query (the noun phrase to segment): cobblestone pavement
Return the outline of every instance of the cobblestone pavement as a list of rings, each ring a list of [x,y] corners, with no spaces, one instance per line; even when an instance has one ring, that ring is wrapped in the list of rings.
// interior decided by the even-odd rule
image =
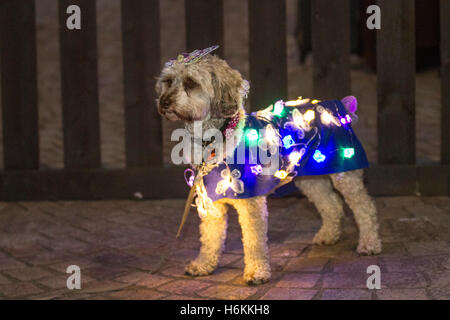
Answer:
[[[220,266],[211,276],[195,278],[183,275],[184,264],[195,257],[199,247],[198,232],[198,218],[194,213],[190,215],[180,240],[175,240],[175,233],[181,216],[184,200],[70,202],[34,202],[0,203],[0,299],[30,299],[450,299],[450,197],[431,198],[405,197],[376,199],[379,211],[384,252],[376,257],[358,256],[354,251],[357,239],[357,230],[352,216],[347,212],[345,219],[342,239],[336,246],[311,246],[312,236],[320,225],[320,218],[310,203],[305,198],[269,199],[270,213],[269,236],[273,276],[270,282],[259,286],[247,286],[242,280],[243,258],[240,231],[235,212],[230,212],[229,233]],[[78,265],[81,269],[81,290],[68,290],[66,286],[67,275],[66,268],[70,265]],[[366,289],[367,267],[374,264],[381,268],[381,290]]]

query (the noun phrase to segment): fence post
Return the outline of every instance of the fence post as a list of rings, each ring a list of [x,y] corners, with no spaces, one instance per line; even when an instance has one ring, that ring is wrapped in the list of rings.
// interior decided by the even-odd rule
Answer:
[[[379,0],[378,4],[381,9],[381,30],[377,30],[377,77],[378,99],[378,163],[383,164],[415,164],[415,158],[415,2],[410,0]]]
[[[441,0],[440,3],[441,47],[441,97],[442,101],[441,118],[441,160],[442,164],[450,164],[450,86],[450,1],[446,0]]]
[[[38,124],[37,93],[36,56],[35,11],[34,0],[8,0],[0,3],[0,55],[1,73],[3,129],[4,165],[6,170],[29,169],[39,169],[39,147]]]
[[[275,101],[279,99],[287,99],[287,68],[286,45],[286,4],[285,0],[278,1],[266,0],[249,0],[249,34],[250,84],[251,82],[250,96],[251,110],[255,111],[267,106]]]
[[[314,72],[313,73],[314,97],[318,99],[339,99],[350,94],[351,90],[350,85],[350,67],[349,63],[350,49],[350,7],[349,0],[335,0],[331,1],[323,0],[312,0],[312,45],[314,62],[313,63]]]
[[[161,166],[163,157],[162,138],[162,127],[161,118],[157,112],[155,86],[156,79],[160,71],[160,36],[159,1],[137,0],[122,0],[122,24],[124,71],[125,106],[126,163],[128,167]]]
[[[220,47],[217,51],[213,52],[223,58],[224,56],[224,43],[223,20],[223,0],[190,0],[185,2],[186,30],[186,44],[188,52],[197,49],[201,49],[215,45],[220,45]]]
[[[99,98],[98,93],[97,58],[96,2],[91,0],[59,0],[60,53],[61,67],[63,119],[64,147],[64,162],[66,168],[92,168],[100,166]],[[69,30],[66,25],[67,18],[71,15],[66,12],[69,5],[78,5],[81,10],[81,29]]]

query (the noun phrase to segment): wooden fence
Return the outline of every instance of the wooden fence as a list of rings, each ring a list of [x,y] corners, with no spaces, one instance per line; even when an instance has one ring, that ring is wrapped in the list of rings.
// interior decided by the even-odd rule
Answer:
[[[162,124],[155,107],[154,79],[160,72],[159,5],[158,0],[122,0],[122,25],[124,68],[126,169],[101,169],[96,34],[95,0],[58,0],[59,10],[64,147],[64,170],[43,170],[39,168],[35,5],[33,0],[0,0],[0,33],[4,155],[4,171],[0,173],[0,200],[97,199],[130,199],[136,191],[148,198],[164,198],[185,196],[187,192],[181,167],[164,167],[162,159]],[[450,178],[450,22],[450,1],[440,0],[441,24],[442,137],[441,164],[421,166],[415,164],[415,101],[414,2],[410,0],[379,0],[382,13],[382,28],[377,32],[378,94],[378,117],[379,165],[367,169],[366,176],[370,192],[375,195],[449,195]],[[249,43],[251,94],[252,107],[268,105],[274,98],[287,96],[286,26],[286,5],[284,1],[264,0],[249,0]],[[349,53],[350,49],[349,0],[313,0],[311,16],[314,63],[314,96],[323,99],[341,97],[350,94],[350,74]],[[186,6],[186,37],[188,50],[205,47],[218,43],[222,46],[218,54],[223,56],[223,0],[189,0]],[[66,28],[66,9],[71,3],[81,7],[83,25],[81,30],[71,31]]]

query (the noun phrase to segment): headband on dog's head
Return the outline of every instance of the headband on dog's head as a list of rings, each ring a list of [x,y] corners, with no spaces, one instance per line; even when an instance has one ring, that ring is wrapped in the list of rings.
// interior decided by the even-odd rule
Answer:
[[[197,62],[202,58],[212,52],[219,48],[219,45],[216,45],[209,47],[202,50],[194,50],[193,52],[189,53],[183,53],[179,55],[178,56],[176,60],[171,60],[165,63],[166,68],[167,67],[171,67],[176,62],[182,63],[186,65],[188,65]]]

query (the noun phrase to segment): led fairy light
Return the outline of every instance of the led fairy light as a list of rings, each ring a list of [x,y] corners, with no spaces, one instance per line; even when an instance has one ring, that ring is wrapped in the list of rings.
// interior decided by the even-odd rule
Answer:
[[[277,178],[282,180],[286,178],[288,175],[288,173],[284,170],[279,170],[273,175]]]
[[[256,116],[260,119],[266,120],[267,121],[271,121],[273,117],[272,111],[273,109],[273,104],[270,105],[270,106],[262,110],[258,111],[257,110]]]
[[[327,109],[320,105],[319,104],[316,108],[316,110],[320,113],[320,117],[321,121],[324,125],[329,125],[332,123],[340,127],[341,125],[341,121],[336,117],[330,113]]]
[[[299,152],[295,151],[290,154],[289,156],[289,160],[292,166],[293,165],[297,165],[302,156],[305,151],[305,149],[301,149],[301,151]],[[302,152],[303,150],[303,154]]]
[[[353,157],[355,153],[354,148],[344,148],[343,151],[343,156],[346,158],[351,158]]]
[[[296,126],[301,129],[307,129],[308,125],[305,122],[304,117],[300,111],[298,109],[294,109],[292,113],[292,115],[293,121]]]
[[[247,139],[250,141],[254,141],[258,140],[259,136],[257,130],[255,129],[249,129],[246,134]]]
[[[321,115],[321,119],[322,123],[326,124],[324,125],[329,125],[332,121],[333,123],[333,118],[331,114],[328,111],[324,111]]]
[[[277,146],[279,145],[279,136],[271,124],[270,124],[266,126],[265,131],[265,139],[269,147],[274,145]]]
[[[325,161],[326,157],[326,156],[322,154],[320,150],[316,150],[314,154],[313,153],[313,158],[316,162],[320,163],[324,161]]]
[[[284,109],[284,102],[281,100],[280,100],[276,102],[273,108],[273,114],[277,116],[281,116],[282,113]]]
[[[315,119],[315,113],[314,111],[310,109],[311,110],[307,110],[303,116],[303,119],[308,122],[310,122]]]
[[[291,135],[288,135],[286,136],[282,139],[284,147],[284,148],[288,149],[292,147],[294,144],[295,146],[295,141],[293,139]]]
[[[251,165],[251,170],[254,175],[260,175],[258,174],[262,173],[262,166],[260,165],[253,165],[252,167]]]
[[[300,106],[301,105],[306,103],[310,101],[310,99],[302,99],[301,95],[300,97],[297,98],[297,100],[293,100],[285,102],[285,106],[290,107]]]

